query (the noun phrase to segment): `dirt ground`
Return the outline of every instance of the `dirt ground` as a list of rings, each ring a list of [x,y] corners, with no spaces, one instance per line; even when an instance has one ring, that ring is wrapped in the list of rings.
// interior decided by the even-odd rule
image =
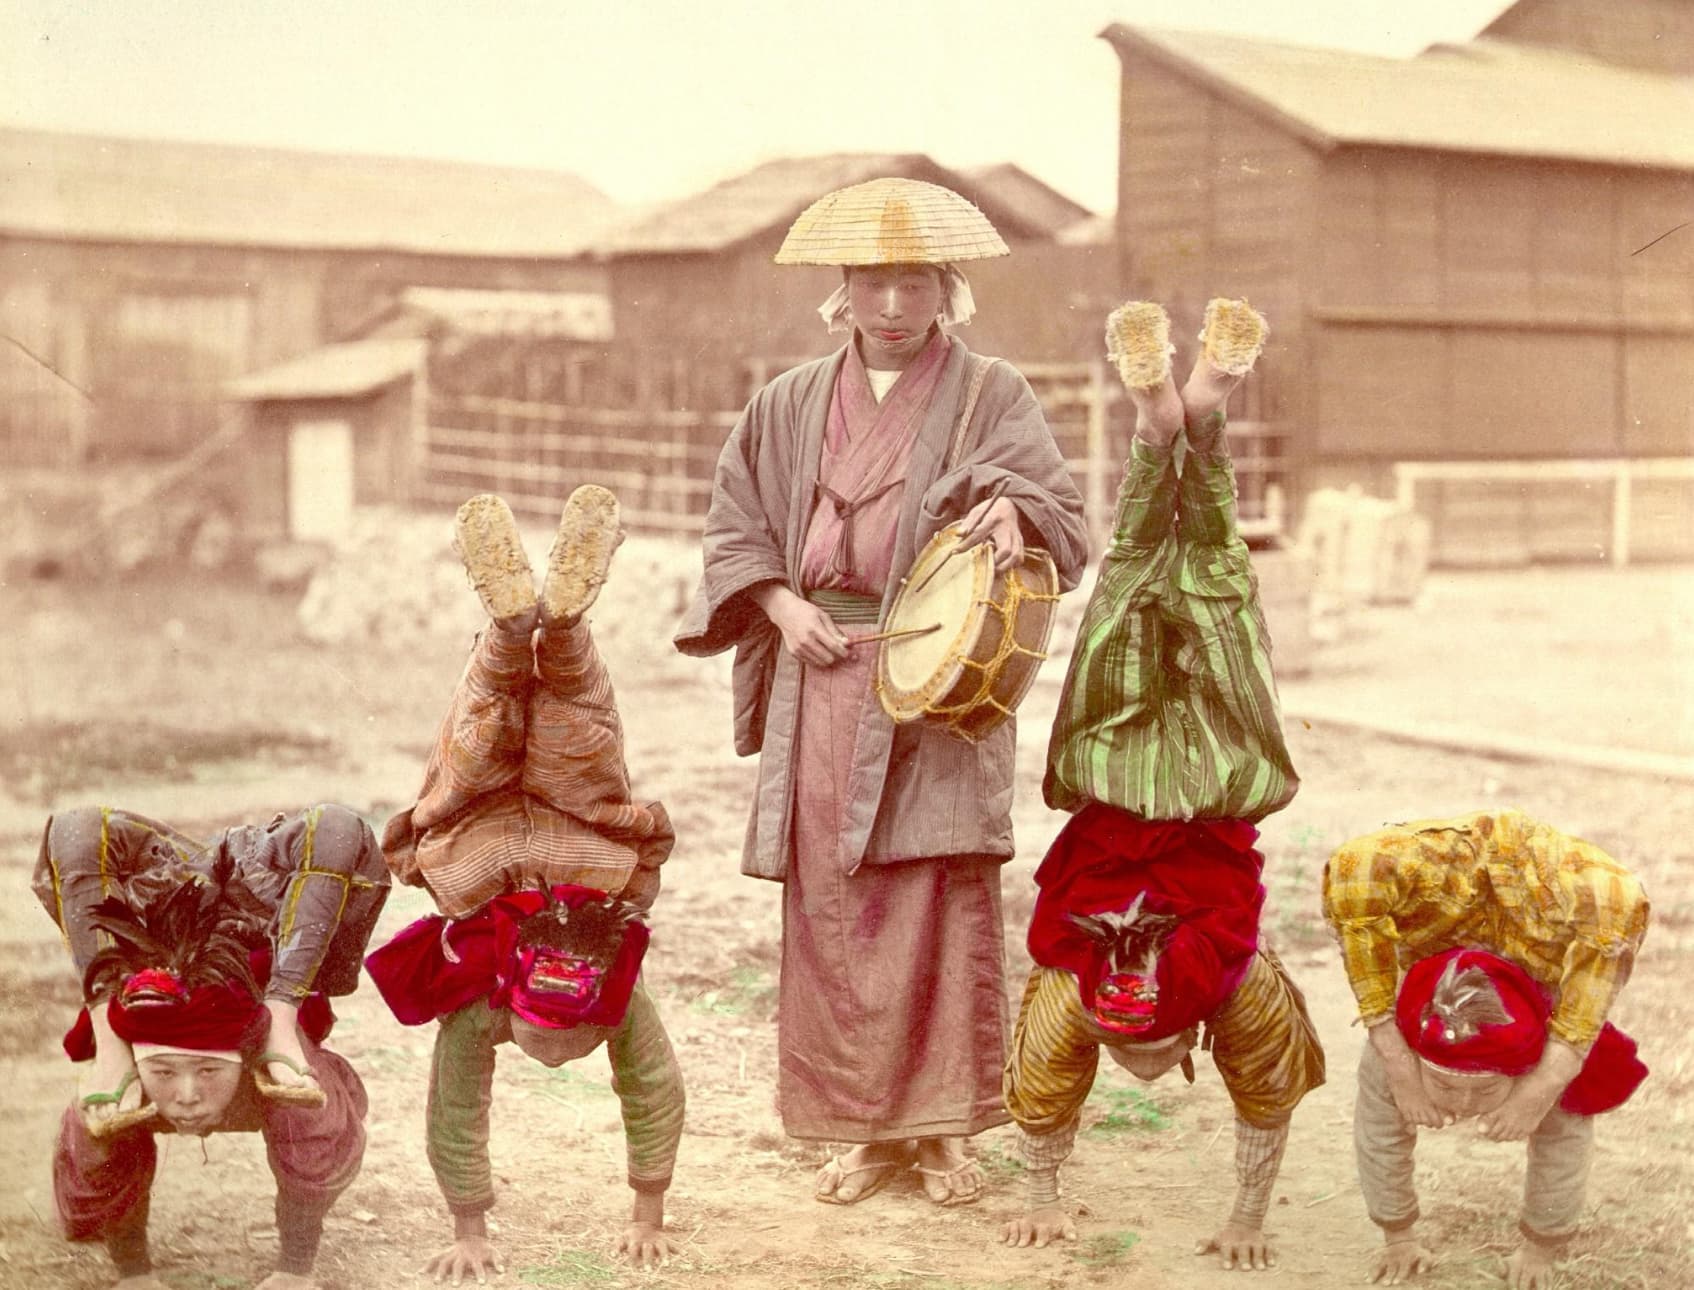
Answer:
[[[1421,609],[1361,612],[1289,693],[1291,708],[1415,718],[1442,685],[1466,722],[1542,739],[1549,760],[1513,758],[1368,734],[1357,723],[1289,722],[1304,788],[1293,806],[1266,823],[1267,931],[1306,990],[1329,1055],[1329,1082],[1300,1107],[1268,1226],[1281,1260],[1272,1273],[1224,1275],[1191,1251],[1226,1215],[1233,1181],[1228,1099],[1205,1059],[1191,1088],[1174,1075],[1147,1087],[1106,1063],[1064,1184],[1080,1240],[1045,1250],[1005,1251],[996,1236],[1022,1199],[1014,1129],[995,1129],[974,1142],[990,1191],[976,1207],[935,1209],[912,1177],[853,1208],[824,1207],[808,1198],[825,1147],[786,1139],[773,1109],[778,888],[738,876],[737,857],[753,769],[729,750],[727,668],[674,656],[667,639],[691,580],[692,554],[668,543],[631,539],[593,619],[620,694],[636,788],[668,803],[680,837],[657,908],[647,974],[686,1072],[690,1110],[668,1221],[684,1252],[657,1274],[623,1269],[609,1251],[628,1209],[621,1130],[601,1055],[552,1073],[514,1052],[502,1054],[494,1104],[495,1226],[509,1285],[570,1286],[974,1288],[1215,1285],[1235,1280],[1318,1288],[1360,1284],[1376,1237],[1353,1176],[1349,1118],[1359,1043],[1346,983],[1315,906],[1322,860],[1339,841],[1394,819],[1513,804],[1583,835],[1638,867],[1654,900],[1654,929],[1614,1018],[1638,1038],[1653,1077],[1599,1128],[1586,1223],[1565,1264],[1566,1287],[1688,1285],[1694,1237],[1694,994],[1694,784],[1660,775],[1601,771],[1557,759],[1560,738],[1689,756],[1688,570],[1447,575],[1432,579]],[[377,826],[409,797],[475,620],[469,591],[463,619],[337,647],[300,638],[292,598],[242,582],[175,575],[104,584],[12,583],[0,646],[0,958],[5,980],[0,1049],[8,1106],[0,1131],[0,1285],[87,1288],[112,1280],[102,1251],[65,1244],[54,1230],[47,1156],[74,1075],[56,1045],[75,1009],[76,987],[51,924],[26,887],[47,812],[87,801],[123,805],[198,831],[323,799],[347,802]],[[373,1094],[365,1168],[329,1218],[317,1278],[335,1290],[407,1284],[452,1230],[422,1152],[429,1030],[399,1027],[368,985],[343,1002],[332,1043],[353,1061]],[[160,1275],[179,1290],[250,1286],[272,1267],[271,1181],[256,1134],[166,1141],[151,1225]],[[1464,1127],[1426,1136],[1418,1160],[1427,1236],[1443,1259],[1429,1287],[1487,1285],[1514,1240],[1523,1148],[1485,1143]],[[1019,857],[1004,870],[1009,988],[1021,986],[1032,870],[1060,822],[1039,803],[1039,769],[1063,658],[1052,660],[1024,710],[1018,792]],[[430,908],[417,891],[396,891],[377,933],[380,939]]]

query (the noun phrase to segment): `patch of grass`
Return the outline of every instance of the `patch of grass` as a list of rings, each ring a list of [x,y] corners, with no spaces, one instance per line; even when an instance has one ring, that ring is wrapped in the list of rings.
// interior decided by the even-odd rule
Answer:
[[[979,1166],[990,1181],[1004,1181],[1021,1176],[1025,1171],[1025,1166],[1016,1149],[1000,1141],[989,1141],[978,1147],[977,1160]]]
[[[1111,1267],[1120,1264],[1142,1239],[1137,1232],[1125,1230],[1092,1237],[1067,1253],[1073,1261],[1088,1267]]]
[[[744,965],[733,969],[728,980],[724,985],[704,992],[691,1000],[689,1006],[694,1010],[717,1015],[752,1016],[758,1019],[768,1019],[774,1012],[776,987],[768,971],[758,966]]]
[[[1134,1088],[1101,1088],[1098,1084],[1088,1101],[1104,1103],[1106,1110],[1103,1116],[1085,1131],[1091,1135],[1106,1136],[1128,1132],[1156,1132],[1169,1128],[1170,1118],[1152,1098]]]
[[[601,1256],[573,1251],[561,1252],[550,1264],[525,1266],[517,1270],[518,1279],[524,1284],[567,1287],[603,1285],[621,1280],[621,1272]]]

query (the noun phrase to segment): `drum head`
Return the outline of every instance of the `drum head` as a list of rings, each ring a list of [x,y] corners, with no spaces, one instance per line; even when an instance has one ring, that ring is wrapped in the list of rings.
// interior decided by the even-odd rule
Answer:
[[[983,613],[981,605],[993,578],[993,551],[986,543],[957,552],[951,531],[943,530],[921,553],[888,615],[888,630],[940,627],[937,631],[884,642],[880,659],[881,687],[885,707],[896,720],[909,720],[923,715],[930,702],[953,686],[980,626]]]

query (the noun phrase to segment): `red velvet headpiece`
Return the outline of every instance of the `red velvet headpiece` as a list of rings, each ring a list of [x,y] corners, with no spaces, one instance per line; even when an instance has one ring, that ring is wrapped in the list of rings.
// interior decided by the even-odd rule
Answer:
[[[1095,802],[1077,813],[1055,840],[1035,877],[1039,892],[1028,935],[1029,952],[1036,963],[1069,971],[1077,977],[1080,996],[1099,1025],[1145,1043],[1175,1035],[1209,1018],[1239,985],[1257,949],[1259,915],[1265,893],[1259,881],[1263,858],[1254,848],[1258,831],[1246,821],[1148,821]],[[1125,912],[1140,895],[1144,913],[1177,920],[1159,953],[1152,981],[1129,973],[1109,974],[1105,948],[1070,917]]]
[[[107,1013],[115,1034],[129,1043],[146,1043],[209,1051],[258,1049],[268,1033],[268,1016],[259,999],[228,985],[205,985],[188,992],[174,973],[161,969],[148,969],[129,975],[112,998]],[[315,1043],[321,1043],[333,1027],[335,1016],[326,996],[315,992],[300,1002],[299,1027]],[[85,1007],[62,1040],[64,1049],[73,1062],[90,1060],[96,1054],[92,1026]],[[249,953],[249,964],[255,981],[262,987],[269,979],[271,953],[267,947]]]
[[[1485,950],[1459,948],[1426,957],[1413,964],[1402,981],[1396,1004],[1396,1023],[1411,1049],[1432,1064],[1456,1071],[1521,1076],[1538,1064],[1545,1046],[1551,1003],[1547,990],[1516,963]],[[1637,1056],[1635,1042],[1609,1022],[1602,1027],[1579,1072],[1562,1094],[1558,1105],[1568,1113],[1593,1116],[1625,1102],[1649,1072]],[[1448,1003],[1461,972],[1473,983],[1486,983],[1499,1005],[1493,1020],[1476,1025],[1454,1024]]]
[[[177,977],[164,969],[149,969],[128,976],[111,999],[107,1014],[115,1034],[130,1044],[144,1043],[207,1051],[239,1051],[259,1046],[267,1033],[268,1017],[260,1000],[245,990],[225,984],[203,985],[188,991]]]

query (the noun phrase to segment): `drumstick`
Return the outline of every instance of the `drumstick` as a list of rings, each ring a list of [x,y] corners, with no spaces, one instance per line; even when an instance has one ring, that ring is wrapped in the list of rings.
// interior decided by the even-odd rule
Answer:
[[[995,502],[1006,490],[1011,480],[1011,475],[1002,475],[989,491],[982,504],[985,510]],[[948,556],[937,562],[924,576],[917,585],[908,590],[914,594],[928,584],[957,550],[955,547],[955,552],[950,552]]]
[[[900,638],[926,635],[942,629],[942,624],[937,623],[926,627],[894,629],[866,636],[850,638],[847,643],[849,648],[868,643]]]

